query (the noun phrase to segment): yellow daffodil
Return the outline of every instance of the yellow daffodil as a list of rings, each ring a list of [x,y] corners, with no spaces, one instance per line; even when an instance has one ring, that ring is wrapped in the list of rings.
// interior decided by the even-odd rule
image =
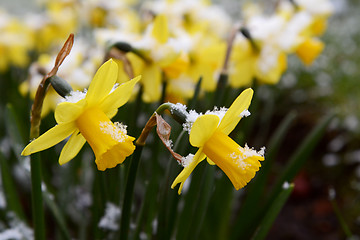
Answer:
[[[231,55],[231,59],[229,69],[229,83],[232,87],[237,88],[247,86],[251,86],[253,80],[256,73],[256,62],[258,58],[259,53],[251,46],[250,42],[246,38],[241,35],[239,35],[236,40]]]
[[[129,52],[125,55],[130,62],[134,73],[140,73],[142,76],[141,82],[143,89],[143,93],[142,98],[144,102],[154,102],[160,100],[162,92],[162,83],[164,79],[173,78],[177,77],[186,70],[189,64],[189,60],[187,55],[174,47],[174,37],[170,39],[170,35],[167,17],[164,15],[160,14],[155,17],[153,22],[149,24],[143,36],[139,39],[135,40],[131,43],[140,55]],[[121,68],[122,74],[120,75],[124,75],[124,71]],[[122,62],[117,63],[122,66]]]
[[[101,66],[95,75],[86,93],[79,92],[73,92],[71,96],[67,97],[65,102],[59,103],[55,110],[55,118],[58,124],[33,141],[28,144],[23,151],[21,155],[27,155],[44,150],[53,146],[71,135],[61,152],[59,160],[60,165],[66,163],[76,156],[87,140],[95,153],[97,168],[102,171],[107,168],[111,168],[123,162],[127,156],[131,155],[135,148],[133,142],[134,138],[127,135],[126,127],[118,123],[113,123],[109,120],[117,113],[117,109],[126,103],[130,97],[134,86],[139,81],[140,76],[133,79],[113,89],[115,83],[117,79],[118,68],[116,63],[110,60]]]
[[[208,36],[204,34],[201,39],[197,42],[193,51],[189,53],[190,57],[190,65],[187,73],[194,81],[194,82],[198,81],[199,77],[202,77],[201,89],[203,89],[206,91],[213,91],[216,89],[218,76],[220,74],[220,70],[224,61],[226,49],[226,42],[223,40],[214,36]]]
[[[0,8],[0,17],[1,21],[0,28],[1,35],[0,44],[0,73],[8,70],[10,66],[14,66],[24,68],[29,64],[30,59],[29,55],[29,51],[33,48],[34,44],[34,40],[32,37],[32,31],[26,26],[17,19],[13,17]]]
[[[308,38],[301,44],[300,44],[296,51],[297,56],[301,59],[303,63],[307,65],[311,65],[313,61],[317,58],[324,48],[324,43],[321,41],[315,38]]]
[[[253,93],[253,89],[245,89],[238,97],[224,114],[219,113],[217,114],[211,113],[199,116],[192,125],[190,132],[190,144],[199,148],[194,156],[190,155],[182,160],[185,167],[181,173],[176,178],[171,187],[173,188],[180,182],[180,186],[178,192],[180,195],[184,183],[196,166],[207,157],[209,164],[215,164],[221,168],[230,179],[236,190],[245,186],[255,175],[261,165],[259,161],[264,160],[264,148],[258,152],[246,146],[244,148],[240,146],[234,141],[228,135],[236,126],[242,117],[250,114],[247,110],[251,101]]]

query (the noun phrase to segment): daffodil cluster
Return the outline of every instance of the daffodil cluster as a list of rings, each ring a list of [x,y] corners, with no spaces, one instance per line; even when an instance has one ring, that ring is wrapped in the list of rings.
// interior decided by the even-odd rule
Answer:
[[[317,38],[322,34],[326,28],[326,21],[333,11],[332,6],[329,1],[323,0],[316,1],[298,0],[292,1],[284,0],[279,2],[276,11],[270,15],[261,14],[261,10],[257,5],[251,4],[244,8],[244,14],[245,18],[242,31],[238,35],[235,41],[230,64],[230,86],[236,87],[249,86],[255,78],[260,82],[268,84],[276,84],[280,79],[282,75],[287,68],[287,55],[292,54],[296,54],[304,64],[309,65],[314,61],[324,48],[324,44]]]
[[[143,87],[143,101],[148,102],[155,102],[161,99],[165,84],[165,99],[175,102],[182,102],[193,95],[195,85],[201,76],[203,79],[201,88],[206,91],[214,91],[224,60],[226,49],[226,37],[231,28],[231,20],[224,10],[217,6],[201,1],[154,1],[145,3],[143,7],[144,15],[140,22],[143,29],[137,33],[128,33],[118,29],[103,29],[95,30],[96,37],[100,42],[106,42],[110,44],[118,42],[125,42],[130,44],[133,50],[125,53],[136,75],[140,73],[143,77],[141,83]]]
[[[141,31],[128,33],[120,28],[107,30],[101,29],[95,31],[98,41],[110,43],[125,42],[131,45],[132,50],[125,52],[129,62],[122,61],[122,64],[130,64],[136,74],[142,74],[143,100],[147,102],[152,102],[160,100],[163,89],[165,93],[165,99],[177,102],[183,102],[191,97],[198,79],[202,77],[201,90],[211,92],[216,89],[219,76],[224,70],[229,76],[229,85],[236,88],[250,86],[255,79],[262,83],[271,84],[276,84],[287,68],[287,55],[296,54],[306,65],[310,65],[323,50],[324,45],[318,38],[325,29],[327,19],[332,13],[332,5],[326,0],[317,1],[313,4],[307,0],[291,1],[286,0],[280,1],[273,13],[269,15],[262,12],[259,6],[254,4],[245,7],[243,19],[238,19],[238,23],[234,24],[224,10],[218,6],[212,5],[205,1],[164,1],[146,2],[143,6],[144,17],[138,21],[142,27]],[[238,30],[232,47],[228,38],[233,28]],[[224,69],[224,62],[228,60],[227,69]],[[226,56],[228,50],[230,54]]]
[[[270,14],[263,11],[258,3],[245,5],[242,10],[243,14],[242,18],[233,19],[222,8],[207,1],[195,0],[168,0],[146,1],[140,4],[135,1],[114,1],[94,0],[90,1],[71,0],[67,1],[44,1],[42,6],[44,10],[34,14],[26,14],[14,24],[13,20],[3,21],[6,38],[2,38],[0,48],[2,52],[0,60],[0,69],[5,69],[10,65],[28,66],[30,51],[49,54],[70,32],[79,33],[85,37],[81,44],[87,59],[113,58],[119,66],[119,84],[141,73],[142,99],[146,102],[155,102],[162,100],[176,102],[184,102],[193,96],[195,86],[202,77],[201,92],[210,92],[215,91],[220,74],[226,72],[231,87],[236,88],[251,86],[254,80],[267,84],[276,84],[287,69],[287,58],[289,54],[296,54],[306,65],[310,65],[325,47],[319,37],[325,31],[327,19],[333,11],[332,6],[328,0],[311,1],[307,0],[281,0]],[[120,44],[129,47],[117,49],[121,54],[108,56],[110,52]],[[38,56],[37,64],[43,66],[46,61],[43,56]],[[233,41],[229,41],[231,33],[235,29],[236,33]],[[73,88],[84,87],[75,82]],[[93,70],[101,66],[98,60]],[[27,92],[25,84],[21,92]],[[8,40],[16,37],[17,41]],[[93,50],[101,49],[101,53]]]

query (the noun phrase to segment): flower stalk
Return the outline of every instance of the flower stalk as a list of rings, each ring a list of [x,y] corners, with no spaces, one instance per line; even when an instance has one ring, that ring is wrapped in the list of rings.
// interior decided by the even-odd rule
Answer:
[[[50,78],[56,75],[59,67],[68,54],[69,54],[73,44],[74,35],[71,33],[69,37],[60,51],[56,59],[55,64],[53,68],[49,73],[45,75],[38,87],[32,108],[31,115],[30,140],[38,137],[40,132],[41,114],[44,99],[48,88],[50,83]],[[32,211],[34,223],[35,238],[40,240],[45,239],[45,230],[44,213],[42,193],[41,184],[42,186],[42,173],[41,166],[40,157],[39,153],[31,156],[30,169],[31,167],[31,176],[32,198]]]

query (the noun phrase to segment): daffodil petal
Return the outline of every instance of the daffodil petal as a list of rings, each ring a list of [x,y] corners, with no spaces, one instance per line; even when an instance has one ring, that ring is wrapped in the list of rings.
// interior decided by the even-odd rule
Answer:
[[[218,116],[216,115],[209,114],[205,115],[202,115],[197,118],[192,127],[190,133],[189,140],[191,145],[196,147],[200,147],[204,145],[206,141],[210,138],[217,128],[220,120]]]
[[[169,35],[168,22],[166,17],[164,14],[160,14],[156,16],[153,26],[152,33],[153,37],[160,43],[166,43],[168,40]]]
[[[227,111],[219,125],[218,129],[227,135],[234,129],[242,117],[241,115],[244,111],[248,109],[249,105],[250,105],[253,94],[253,90],[251,88],[247,88],[249,89],[244,90],[235,100]]]
[[[69,139],[68,141],[63,148],[60,155],[59,160],[59,164],[62,165],[68,162],[74,158],[79,152],[85,143],[86,141],[85,139],[78,130],[76,130]]]
[[[149,65],[151,66],[146,66],[143,70],[142,74],[143,94],[143,100],[146,102],[154,102],[159,100],[161,96],[161,90],[162,86],[161,81],[161,72],[159,68],[154,64]]]
[[[59,124],[50,129],[39,137],[28,144],[25,148],[21,154],[21,155],[26,156],[36,152],[38,152],[51,147],[63,140],[76,130],[76,127],[74,122],[70,122],[70,123]]]
[[[117,109],[123,105],[128,101],[132,94],[133,93],[133,89],[136,83],[140,80],[141,76],[137,76],[139,77],[134,78],[131,80],[122,84],[119,86],[100,103],[100,107],[105,113],[110,112],[115,109]]]
[[[87,102],[90,106],[100,101],[110,92],[114,85],[117,79],[118,73],[118,67],[116,63],[110,59],[101,66],[96,73],[91,83],[87,92],[86,99]]]
[[[208,156],[207,158],[207,162],[211,165],[215,165],[215,161],[214,163]]]
[[[312,64],[314,60],[315,60],[322,51],[324,48],[324,43],[318,39],[314,38],[308,38],[297,48],[296,53],[303,63],[307,65],[308,66]]]
[[[119,109],[113,109],[107,112],[104,112],[109,119],[111,119],[117,114],[118,110]]]
[[[174,188],[179,182],[180,184],[180,186],[178,190],[178,194],[181,194],[182,189],[183,185],[186,180],[190,175],[195,168],[201,161],[205,159],[206,155],[202,152],[202,148],[200,148],[196,153],[189,165],[184,168],[176,178],[173,183],[172,182],[171,188]]]
[[[84,100],[80,100],[80,101],[76,103],[64,102],[58,104],[55,110],[55,114],[54,112],[56,122],[59,123],[66,123],[72,121],[74,121],[82,112],[81,110],[83,109],[85,102]]]

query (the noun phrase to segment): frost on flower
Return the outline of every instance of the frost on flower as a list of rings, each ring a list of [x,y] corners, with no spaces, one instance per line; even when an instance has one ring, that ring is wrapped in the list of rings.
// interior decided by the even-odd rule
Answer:
[[[201,114],[198,113],[194,110],[190,110],[188,114],[187,113],[186,121],[183,125],[183,129],[189,133],[191,129],[193,124],[196,120]]]
[[[246,143],[244,148],[239,147],[240,153],[241,154],[238,154],[234,152],[230,154],[230,157],[238,167],[239,168],[244,171],[252,166],[252,164],[245,161],[247,159],[255,156],[260,157],[264,157],[265,149],[265,147],[262,147],[259,152],[253,149],[254,148],[249,148],[247,144]]]
[[[110,231],[115,231],[119,229],[119,224],[118,224],[121,212],[120,208],[113,203],[107,202],[104,216],[101,218],[99,223],[98,226],[99,227],[103,229],[112,230]]]
[[[171,112],[172,114],[174,109],[175,110],[181,113],[182,113],[187,116],[188,114],[189,113],[185,110],[187,110],[187,106],[180,103],[175,103],[177,104],[173,104],[171,107]]]
[[[243,111],[240,115],[241,118],[250,116],[251,114],[247,109]]]
[[[223,107],[219,108],[215,106],[213,110],[212,111],[208,111],[204,114],[206,115],[210,114],[218,116],[220,120],[220,122],[226,113],[228,109],[225,107]]]
[[[62,102],[65,102],[76,103],[81,100],[85,98],[86,94],[86,89],[83,91],[78,91],[80,90],[73,91],[69,94],[71,95],[65,97],[65,99],[61,99]]]
[[[169,140],[165,141],[165,145],[170,148],[174,147],[173,146],[173,142],[170,138]]]
[[[180,164],[184,167],[186,167],[193,161],[194,155],[195,154],[188,154],[187,156],[182,158],[181,160],[182,160]]]
[[[186,118],[186,122],[183,125],[183,129],[189,133],[191,129],[193,124],[199,116],[206,115],[214,115],[218,116],[220,120],[224,117],[225,114],[228,109],[225,107],[217,108],[216,105],[212,111],[209,110],[204,113],[206,114],[200,113],[198,113],[194,110],[190,110],[188,114],[187,112]]]
[[[100,129],[103,133],[108,134],[112,137],[111,138],[118,142],[124,142],[126,138],[127,130],[126,131],[127,126],[122,124],[118,122],[116,122],[113,124],[109,124],[109,122],[107,122],[103,121],[105,122],[100,122]]]

